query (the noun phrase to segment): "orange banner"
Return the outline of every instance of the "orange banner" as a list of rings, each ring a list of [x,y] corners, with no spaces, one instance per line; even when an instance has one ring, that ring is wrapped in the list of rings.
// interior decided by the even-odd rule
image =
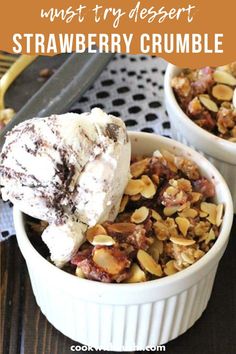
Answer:
[[[179,66],[198,67],[206,65],[220,65],[235,60],[236,56],[236,49],[234,35],[236,4],[235,0],[226,0],[222,3],[214,0],[170,0],[150,1],[144,0],[138,1],[104,0],[74,1],[42,0],[38,1],[22,0],[17,2],[4,1],[1,5],[0,21],[1,27],[0,49],[13,53],[52,55],[63,52],[82,52],[87,48],[89,52],[99,51],[104,52],[110,51],[136,54],[140,53],[160,56]],[[93,48],[96,43],[97,49]]]

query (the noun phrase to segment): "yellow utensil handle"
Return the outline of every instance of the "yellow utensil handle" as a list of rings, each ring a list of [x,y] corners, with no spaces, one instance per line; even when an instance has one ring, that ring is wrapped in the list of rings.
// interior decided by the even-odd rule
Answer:
[[[25,55],[21,55],[16,61],[2,77],[0,81],[0,109],[4,109],[4,95],[8,88],[20,73],[29,65],[35,60],[37,56]]]

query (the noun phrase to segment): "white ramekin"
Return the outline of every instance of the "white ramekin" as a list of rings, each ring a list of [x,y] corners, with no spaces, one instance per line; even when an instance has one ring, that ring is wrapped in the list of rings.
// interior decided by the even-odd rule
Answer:
[[[170,64],[169,64],[166,71],[164,80],[165,96],[165,101],[166,107],[171,123],[173,138],[203,153],[208,160],[218,169],[225,179],[228,185],[232,195],[234,207],[234,211],[236,212],[236,143],[230,142],[216,136],[203,129],[193,122],[183,111],[180,107],[175,97],[171,84],[171,79],[180,73],[182,69]]]
[[[78,278],[59,269],[51,264],[39,254],[30,242],[26,234],[23,219],[23,214],[15,208],[14,213],[14,220],[18,243],[27,264],[36,301],[47,318],[57,329],[70,338],[86,345],[111,351],[124,351],[145,350],[148,346],[152,347],[163,344],[179,336],[192,326],[206,308],[211,292],[218,264],[225,250],[230,232],[233,216],[233,209],[231,196],[228,188],[224,180],[216,169],[201,155],[189,148],[173,140],[146,133],[134,133],[129,133],[132,144],[132,154],[137,155],[150,155],[157,149],[165,149],[193,160],[199,165],[201,172],[215,184],[217,197],[216,201],[224,204],[225,212],[220,234],[215,244],[203,258],[188,268],[174,275],[157,280],[136,284],[107,284]]]

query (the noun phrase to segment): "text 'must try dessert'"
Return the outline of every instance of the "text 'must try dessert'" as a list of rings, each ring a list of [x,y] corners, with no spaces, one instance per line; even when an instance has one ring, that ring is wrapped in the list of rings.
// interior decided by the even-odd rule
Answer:
[[[177,76],[172,79],[171,84],[174,90],[178,102],[183,110],[193,122],[208,131],[220,137],[228,140],[232,142],[236,142],[236,62],[216,68],[207,67],[195,70],[185,69]]]
[[[46,118],[33,119],[19,125],[8,134],[1,156],[0,172],[3,198],[11,200],[17,207],[33,218],[27,217],[28,232],[31,236],[32,242],[36,239],[38,244],[41,235],[50,252],[50,260],[63,269],[80,277],[103,282],[132,283],[157,279],[181,271],[197,261],[211,248],[218,236],[223,214],[223,205],[214,204],[215,189],[212,183],[201,175],[195,163],[180,156],[175,156],[167,151],[155,151],[152,156],[133,157],[130,166],[130,144],[124,124],[120,119],[106,114],[99,109],[93,109],[91,113],[56,115]]]

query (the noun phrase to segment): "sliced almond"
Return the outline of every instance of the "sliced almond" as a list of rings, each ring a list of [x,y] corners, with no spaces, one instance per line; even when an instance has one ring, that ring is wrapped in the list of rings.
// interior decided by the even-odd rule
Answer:
[[[155,150],[153,153],[153,157],[162,158],[163,157],[162,153],[158,150]]]
[[[155,195],[156,191],[156,187],[151,179],[146,175],[142,175],[141,180],[144,184],[144,187],[140,192],[142,196],[148,199],[150,199]]]
[[[178,188],[178,181],[175,179],[170,179],[169,182],[170,185],[174,187]]]
[[[229,65],[228,63],[229,67],[229,71],[235,78],[236,76],[236,61],[231,62]]]
[[[189,264],[193,264],[195,261],[194,256],[190,254],[188,253],[190,252],[181,252],[181,257],[183,260],[185,262]]]
[[[171,260],[170,261],[166,263],[164,270],[164,273],[169,276],[170,275],[177,273],[179,271],[175,268],[174,263],[174,262],[175,261]]]
[[[85,276],[81,268],[77,266],[75,273],[76,276],[80,278],[85,278]]]
[[[156,241],[160,241],[159,240],[155,240],[151,246],[149,247],[148,252],[151,255],[155,262],[158,262],[159,261],[160,253],[156,243]]]
[[[163,253],[164,245],[163,247],[163,242],[157,239],[155,239],[152,245],[149,247],[148,252],[153,258],[157,263],[159,260],[159,255]]]
[[[213,229],[211,227],[211,229],[205,238],[205,244],[207,244],[211,241],[214,241],[216,238],[216,236]]]
[[[165,191],[165,193],[163,194],[170,196],[174,196],[178,193],[178,189],[172,186],[169,186]]]
[[[198,215],[198,211],[194,209],[190,208],[187,208],[185,209],[181,212],[177,214],[181,217],[188,218],[188,217],[190,218],[194,218]]]
[[[188,239],[181,237],[176,237],[172,236],[171,238],[170,236],[170,240],[175,244],[183,246],[189,246],[195,244],[196,241],[194,240]]]
[[[191,203],[194,203],[199,201],[202,196],[202,194],[197,192],[192,192],[191,194],[192,200],[191,198]]]
[[[203,256],[204,256],[205,252],[199,249],[197,250],[195,250],[194,253],[194,258],[198,260],[199,259]]]
[[[199,215],[201,218],[205,218],[209,215],[205,212],[200,211]]]
[[[184,268],[182,262],[181,262],[174,260],[173,263],[174,267],[179,271],[183,270]]]
[[[229,72],[230,73],[231,72],[230,67],[230,65],[228,64],[220,66],[219,66],[215,69],[217,70],[220,71],[218,70]]]
[[[100,248],[96,249],[93,255],[93,260],[97,266],[99,266],[101,268],[106,272],[112,275],[118,274],[123,268],[124,266],[123,262],[120,262],[118,258],[114,257],[110,251],[106,248]]]
[[[139,161],[138,161],[132,164],[131,163],[130,170],[133,177],[138,177],[143,174],[147,166],[149,159],[144,159]]]
[[[213,77],[216,82],[219,83],[227,85],[234,86],[236,85],[236,78],[228,72],[220,70],[215,70],[214,74],[213,72]]]
[[[162,254],[164,250],[164,246],[163,242],[159,240],[155,240],[156,243],[157,241],[157,247],[159,250],[159,254],[161,255]]]
[[[236,107],[236,87],[234,90],[233,97],[233,101],[232,102],[235,109]]]
[[[131,266],[130,273],[130,277],[125,281],[128,283],[137,283],[146,281],[146,275],[142,269],[138,266],[139,265],[135,263]]]
[[[167,150],[163,150],[163,156],[167,162],[168,163],[168,167],[174,172],[177,172],[178,170],[178,169],[175,164],[175,156],[168,151]]]
[[[160,180],[158,175],[154,174],[150,177],[152,177],[152,181],[157,185],[159,184]]]
[[[227,71],[229,73],[234,76],[236,76],[236,62],[234,62],[236,61],[232,62],[229,64],[219,66],[215,69],[218,70]]]
[[[141,194],[139,193],[137,194],[132,196],[129,198],[133,201],[137,201],[140,200],[141,196]]]
[[[223,210],[223,204],[219,204],[218,206],[217,204],[216,213],[216,226],[218,227],[220,226],[222,222]]]
[[[88,229],[86,233],[86,237],[89,242],[92,242],[93,238],[97,235],[106,235],[107,233],[105,229],[102,225],[98,224]]]
[[[131,222],[133,222],[137,224],[144,222],[147,218],[149,214],[149,209],[147,207],[143,206],[144,207],[140,207],[140,208],[135,210],[133,214],[131,216]]]
[[[198,96],[201,103],[209,110],[213,112],[218,112],[218,107],[216,103],[212,100],[211,100],[209,96],[204,94],[202,94]]]
[[[157,221],[160,220],[162,220],[162,218],[159,213],[154,210],[155,209],[150,209],[151,211],[151,217]]]
[[[140,249],[137,254],[137,258],[143,268],[150,273],[159,277],[161,277],[163,273],[162,270],[161,266],[155,262],[155,260],[145,251]]]
[[[120,205],[119,212],[120,213],[122,213],[124,211],[127,204],[129,200],[129,197],[126,195],[125,194],[122,198]]]
[[[132,234],[135,230],[135,224],[131,223],[127,223],[123,222],[125,223],[120,223],[108,224],[107,227],[108,231],[110,234],[115,233],[129,235],[127,234]]]
[[[186,209],[186,208],[190,208],[190,202],[187,202],[179,206],[178,211],[182,211]]]
[[[180,206],[178,204],[177,206],[165,207],[163,210],[164,215],[166,216],[170,216],[174,214],[179,210]]]
[[[98,245],[105,246],[111,246],[115,244],[115,241],[111,236],[107,235],[96,235],[91,242],[94,246]]]
[[[162,241],[167,239],[168,236],[169,238],[170,231],[167,225],[164,221],[161,220],[157,220],[153,225],[155,234],[157,238],[158,239]]]
[[[214,225],[216,225],[217,210],[217,206],[216,205],[212,203],[202,202],[200,206],[201,210],[204,212],[208,214],[207,220],[208,220]]]
[[[135,180],[134,179],[130,179],[127,185],[125,190],[125,194],[128,195],[132,196],[137,194],[141,192],[144,189],[145,185],[143,181],[139,179]]]
[[[233,95],[233,91],[231,87],[221,84],[216,84],[212,89],[212,95],[217,99],[221,101],[230,101],[232,99]]]
[[[181,233],[185,236],[187,235],[187,232],[190,225],[190,223],[188,219],[184,217],[176,217],[175,220]]]

